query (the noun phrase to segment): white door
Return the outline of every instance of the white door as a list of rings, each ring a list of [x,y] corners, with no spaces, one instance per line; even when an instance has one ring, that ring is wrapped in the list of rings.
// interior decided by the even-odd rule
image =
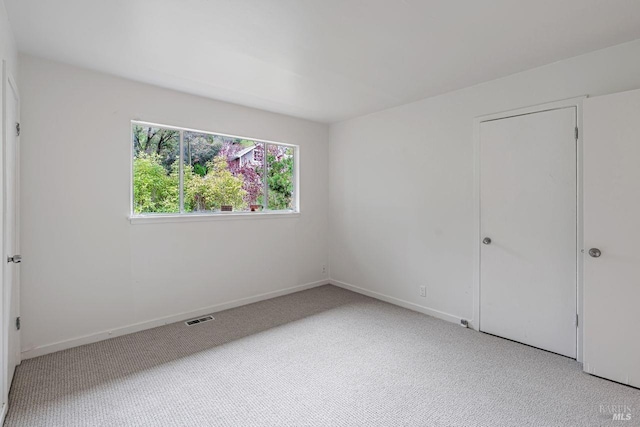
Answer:
[[[640,90],[628,92],[588,99],[584,103],[584,298],[584,370],[592,374],[640,388],[640,334],[637,329],[640,303]]]
[[[482,242],[480,256],[480,330],[492,334],[574,358],[576,357],[577,228],[576,151],[576,107],[568,107],[559,109],[482,122],[480,128],[480,226]]]
[[[13,79],[7,74],[5,69],[4,89],[5,97],[5,115],[4,126],[5,130],[4,147],[4,222],[3,233],[5,266],[4,271],[5,324],[7,333],[6,341],[7,368],[5,382],[5,396],[8,392],[16,366],[20,363],[20,351],[19,332],[16,326],[16,320],[19,315],[19,262],[6,262],[9,258],[19,254],[18,217],[18,146],[19,100],[17,88]]]

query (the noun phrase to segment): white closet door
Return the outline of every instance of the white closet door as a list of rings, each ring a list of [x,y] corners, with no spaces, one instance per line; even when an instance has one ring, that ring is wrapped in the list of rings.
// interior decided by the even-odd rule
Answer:
[[[584,103],[584,239],[585,243],[584,268],[584,370],[592,374],[640,388],[640,333],[638,329],[638,315],[640,307],[640,90],[616,94],[588,99]]]
[[[3,153],[3,190],[4,194],[3,201],[4,205],[3,243],[4,260],[12,258],[19,254],[19,155],[19,132],[18,128],[19,118],[19,98],[17,88],[13,79],[8,77],[5,64],[4,74],[5,110],[4,114],[5,122],[4,130],[5,134]],[[20,313],[19,286],[19,262],[16,258],[15,262],[4,261],[4,322],[6,334],[4,352],[6,359],[6,374],[3,397],[6,401],[16,367],[20,362],[20,332],[17,328],[17,319]]]
[[[480,126],[480,219],[482,238],[492,240],[481,245],[480,264],[480,330],[486,332],[574,358],[576,354],[576,285],[577,281],[576,210],[576,107],[558,109],[483,122]]]

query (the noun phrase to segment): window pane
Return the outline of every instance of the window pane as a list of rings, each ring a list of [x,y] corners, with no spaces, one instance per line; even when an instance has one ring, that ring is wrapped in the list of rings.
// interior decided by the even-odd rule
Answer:
[[[134,213],[138,214],[151,213],[179,213],[179,207],[179,130],[133,124],[133,144],[134,148],[133,173]]]
[[[203,212],[212,210],[208,203],[206,187],[206,177],[210,174],[214,160],[219,154],[222,147],[222,141],[214,135],[194,132],[184,131],[184,179],[183,183],[184,187],[184,208],[185,212]]]
[[[184,182],[185,212],[240,211],[245,211],[262,203],[262,196],[263,144],[253,141],[211,134],[184,132],[185,153]]]
[[[273,210],[289,210],[294,209],[294,179],[293,175],[294,171],[294,148],[272,144],[268,144],[267,157],[267,173],[268,209]]]
[[[243,211],[259,211],[263,209],[264,189],[263,181],[264,171],[264,143],[248,140],[240,140],[237,144],[231,147],[233,150],[228,157],[229,167],[234,176],[242,181],[243,199],[243,204],[236,210]]]

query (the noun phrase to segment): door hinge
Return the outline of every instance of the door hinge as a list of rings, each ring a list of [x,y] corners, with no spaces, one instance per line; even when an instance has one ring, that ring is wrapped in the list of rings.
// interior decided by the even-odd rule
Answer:
[[[575,140],[577,141],[579,137],[579,131],[578,127],[575,127]]]
[[[16,329],[19,330],[21,329],[21,321],[20,317],[17,317],[16,320]]]
[[[580,315],[576,314],[576,327],[578,327],[579,323],[579,316]]]
[[[16,135],[19,136],[20,136],[21,131],[20,124],[21,123],[16,123]]]

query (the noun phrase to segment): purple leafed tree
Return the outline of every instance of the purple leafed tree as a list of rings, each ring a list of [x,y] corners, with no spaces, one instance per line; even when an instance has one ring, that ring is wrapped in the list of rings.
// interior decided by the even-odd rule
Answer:
[[[242,150],[243,147],[239,144],[228,141],[225,141],[222,146],[221,151],[220,149],[219,155],[224,156],[230,163],[234,157],[238,152]]]
[[[261,175],[258,171],[259,166],[247,164],[242,167],[238,167],[234,173],[236,175],[242,175],[243,179],[243,189],[247,192],[244,199],[247,204],[251,205],[256,204],[262,192],[262,182]]]

